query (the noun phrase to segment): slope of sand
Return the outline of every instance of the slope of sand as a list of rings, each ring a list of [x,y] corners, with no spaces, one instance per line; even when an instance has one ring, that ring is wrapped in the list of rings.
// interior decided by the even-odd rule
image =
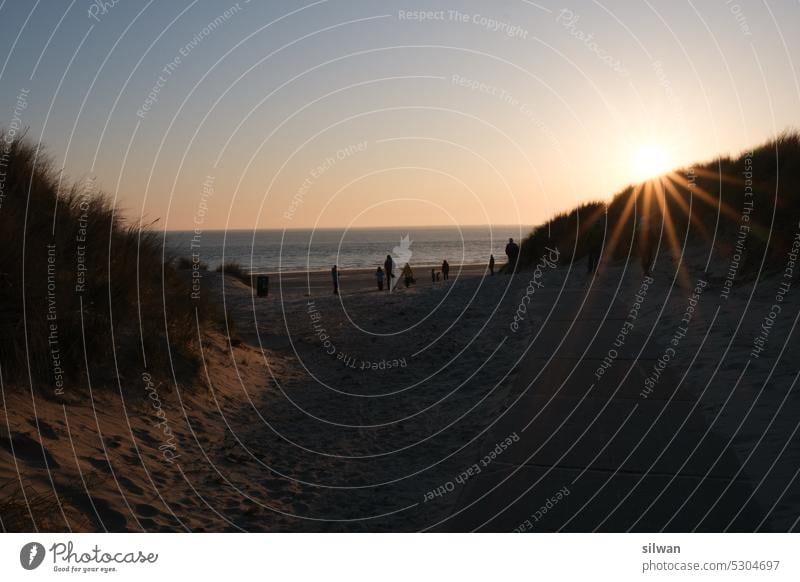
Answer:
[[[8,428],[0,449],[0,480],[14,515],[8,526],[31,530],[28,504],[41,527],[59,530],[251,530],[413,527],[406,515],[375,520],[377,515],[419,502],[428,487],[436,487],[442,468],[464,464],[446,458],[477,437],[512,375],[507,375],[522,347],[522,335],[510,338],[492,360],[485,361],[507,334],[509,315],[500,299],[519,283],[510,277],[479,277],[485,268],[454,268],[450,281],[433,284],[417,275],[418,284],[391,294],[374,292],[372,273],[342,273],[342,296],[331,295],[329,274],[315,274],[310,297],[307,285],[287,281],[281,293],[275,280],[268,298],[256,298],[249,287],[230,279],[209,272],[204,280],[236,323],[233,345],[222,335],[204,330],[202,375],[189,385],[162,383],[149,387],[147,379],[93,392],[91,401],[64,405],[17,389],[4,390],[4,417]],[[365,336],[352,326],[351,320],[371,332]],[[488,325],[486,316],[500,305]]]

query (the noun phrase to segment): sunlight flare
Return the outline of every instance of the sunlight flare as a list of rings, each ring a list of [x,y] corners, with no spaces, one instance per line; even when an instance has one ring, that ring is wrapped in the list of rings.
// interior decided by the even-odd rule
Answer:
[[[645,181],[667,173],[675,166],[674,161],[667,149],[661,144],[654,142],[650,142],[641,144],[634,148],[631,157],[631,169],[634,181]]]

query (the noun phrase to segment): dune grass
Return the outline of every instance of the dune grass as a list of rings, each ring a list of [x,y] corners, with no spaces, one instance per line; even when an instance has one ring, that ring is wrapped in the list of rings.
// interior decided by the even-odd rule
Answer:
[[[242,265],[234,261],[220,264],[215,271],[235,278],[241,281],[247,285],[252,287],[252,278]]]
[[[0,529],[3,533],[22,532],[62,532],[66,529],[61,509],[73,508],[68,499],[76,495],[82,495],[98,486],[99,478],[87,477],[85,485],[76,479],[58,485],[59,498],[51,490],[43,491],[26,484],[24,496],[17,480],[10,481],[0,484]],[[71,520],[70,527],[75,531],[91,531],[92,523],[89,517],[81,512]]]
[[[208,271],[208,264],[202,261],[195,263],[191,258],[187,257],[178,257],[173,262],[175,267],[179,270],[189,270]]]
[[[800,132],[787,132],[774,139],[736,157],[725,157],[679,170],[668,176],[663,187],[657,182],[629,186],[614,196],[610,202],[590,202],[558,215],[536,228],[521,244],[520,267],[530,266],[540,259],[546,246],[558,245],[562,262],[568,263],[586,256],[592,246],[604,240],[604,260],[618,259],[637,254],[636,224],[646,213],[658,233],[665,225],[661,248],[680,253],[669,241],[670,229],[681,246],[685,238],[712,246],[723,256],[731,255],[742,223],[748,228],[740,274],[745,275],[758,269],[763,258],[766,270],[784,264],[800,221]],[[746,187],[752,188],[752,196],[746,196]],[[753,204],[751,210],[745,211],[750,200]]]
[[[90,379],[94,387],[115,385],[118,379],[139,378],[145,371],[156,377],[169,378],[196,370],[196,317],[205,320],[214,312],[204,300],[190,300],[189,280],[165,258],[159,234],[145,225],[125,222],[107,195],[97,191],[90,181],[67,184],[44,153],[23,139],[7,140],[0,134],[4,175],[0,212],[0,364],[5,382],[31,385],[49,395],[78,396]]]

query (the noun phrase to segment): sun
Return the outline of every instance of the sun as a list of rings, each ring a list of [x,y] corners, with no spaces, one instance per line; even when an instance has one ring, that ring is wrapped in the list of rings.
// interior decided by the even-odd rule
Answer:
[[[674,167],[673,161],[666,148],[663,145],[653,142],[641,144],[633,150],[631,162],[632,166],[633,179],[636,181],[645,181],[667,173]]]

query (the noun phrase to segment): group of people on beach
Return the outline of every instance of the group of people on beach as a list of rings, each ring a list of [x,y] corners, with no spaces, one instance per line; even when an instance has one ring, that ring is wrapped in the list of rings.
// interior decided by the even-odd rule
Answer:
[[[394,268],[395,263],[390,254],[387,256],[382,268],[378,266],[375,273],[378,291],[384,291],[384,279],[386,282],[386,290],[390,291],[397,285],[391,280],[395,279]],[[412,284],[416,283],[412,269],[408,261],[402,269],[400,273],[400,277],[403,281],[406,288],[409,288]]]
[[[378,291],[392,291],[396,286],[397,282],[392,283],[396,277],[394,272],[395,268],[395,263],[391,255],[387,255],[382,267],[378,266],[374,274]],[[514,241],[512,237],[504,249],[508,259],[508,273],[515,273],[520,250],[518,245]],[[445,258],[442,263],[440,271],[437,272],[435,268],[431,270],[431,282],[435,283],[441,280],[449,281],[450,265]],[[416,282],[413,271],[410,265],[407,261],[400,272],[400,278],[407,289]],[[339,291],[340,274],[337,265],[334,265],[331,270],[333,289],[333,294],[338,295]],[[490,276],[495,276],[495,255],[490,254],[488,269]]]
[[[641,216],[637,222],[637,235],[640,259],[644,276],[650,276],[654,260],[655,246],[651,231],[651,217]],[[597,224],[587,234],[587,273],[591,276],[597,271],[600,261],[604,238],[604,234]],[[396,278],[394,271],[395,265],[391,255],[387,255],[382,267],[378,266],[375,272],[375,277],[378,291],[392,291],[397,283],[392,281]],[[507,257],[505,272],[509,274],[516,272],[520,253],[520,246],[510,237],[505,247],[505,253]],[[440,270],[431,269],[431,283],[449,280],[450,266],[446,258],[442,263]],[[400,272],[400,278],[407,289],[416,282],[413,271],[410,265],[407,261]],[[333,293],[339,295],[339,274],[338,267],[334,265],[331,271],[332,275]],[[488,263],[488,271],[490,276],[495,276],[495,257],[491,253]]]

